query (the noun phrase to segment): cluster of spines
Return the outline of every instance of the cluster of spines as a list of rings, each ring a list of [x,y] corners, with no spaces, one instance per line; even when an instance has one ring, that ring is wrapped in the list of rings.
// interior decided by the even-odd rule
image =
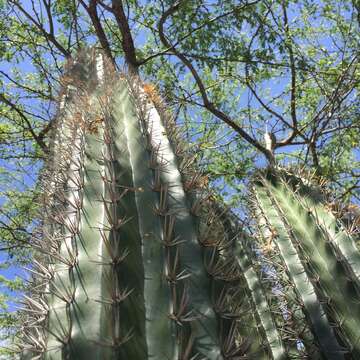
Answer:
[[[246,226],[235,214],[228,210],[219,208],[219,204],[211,204],[218,208],[219,218],[230,237],[234,242],[228,250],[226,257],[229,261],[235,261],[239,277],[233,285],[237,288],[243,289],[241,298],[246,304],[246,312],[242,309],[243,312],[238,325],[250,340],[250,344],[254,343],[255,347],[250,347],[247,356],[257,358],[266,358],[279,359],[292,358],[289,353],[286,347],[286,338],[282,333],[281,329],[276,322],[276,318],[278,317],[279,309],[274,310],[271,306],[272,297],[266,295],[273,293],[273,289],[267,288],[267,281],[264,275],[269,272],[264,270],[264,264],[259,266],[257,250],[254,247],[254,238],[245,230]]]
[[[47,337],[45,333],[49,314],[49,305],[46,298],[51,290],[60,295],[61,289],[51,289],[49,284],[54,280],[56,273],[53,264],[55,258],[65,266],[71,264],[71,259],[60,254],[59,250],[62,243],[66,242],[67,235],[62,234],[64,230],[69,233],[77,227],[76,223],[67,223],[68,214],[71,210],[67,198],[79,189],[79,174],[74,174],[79,171],[80,163],[75,163],[73,159],[74,149],[78,144],[77,137],[77,124],[74,123],[73,118],[60,109],[62,121],[57,121],[57,131],[53,131],[52,148],[52,153],[42,174],[41,184],[43,193],[41,218],[43,219],[41,238],[34,241],[33,246],[38,251],[31,272],[37,276],[33,276],[29,284],[31,291],[31,303],[29,297],[25,297],[28,301],[24,309],[26,321],[21,331],[22,341],[24,341],[23,348],[31,354],[37,354],[39,359],[46,350]],[[39,308],[39,313],[33,312],[32,305]],[[70,180],[67,176],[70,168],[73,173]],[[81,151],[80,147],[77,151]]]
[[[93,144],[94,149],[93,157],[101,166],[99,181],[102,185],[102,192],[98,192],[97,196],[98,206],[102,208],[103,216],[103,221],[97,223],[97,230],[100,236],[101,251],[94,263],[101,275],[100,283],[96,285],[100,288],[97,298],[93,299],[96,303],[101,304],[101,318],[98,327],[99,337],[95,345],[99,348],[98,352],[105,358],[119,355],[123,346],[128,342],[132,335],[133,328],[127,325],[123,316],[123,305],[128,299],[134,289],[127,287],[122,274],[128,260],[129,250],[123,244],[123,235],[126,230],[127,222],[126,215],[122,210],[122,203],[130,194],[133,189],[122,177],[123,169],[119,169],[117,157],[123,155],[116,146],[114,139],[113,119],[110,109],[111,93],[106,86],[106,81],[113,81],[110,75],[115,73],[104,73],[104,65],[105,59],[102,55],[97,62],[97,72],[103,74],[104,84],[97,96],[102,115],[92,125],[90,130],[94,135],[98,135],[98,145]],[[81,355],[85,355],[91,351],[89,346]],[[87,339],[88,345],[92,339]],[[73,354],[79,356],[81,354]]]
[[[176,157],[189,211],[193,218],[194,224],[197,229],[197,240],[202,249],[203,264],[198,264],[199,268],[203,266],[208,276],[208,293],[218,321],[221,352],[224,358],[243,355],[248,351],[246,341],[241,343],[237,325],[239,307],[235,304],[241,304],[235,290],[230,288],[230,284],[240,276],[234,262],[230,262],[221,255],[226,247],[232,245],[218,220],[218,216],[210,206],[211,193],[205,189],[206,179],[196,165],[196,156],[190,151],[182,136],[180,128],[176,125],[174,119],[165,106],[158,101],[152,105],[160,115],[164,129],[169,140],[169,144]],[[151,130],[151,124],[147,119],[144,127]],[[231,291],[233,295],[233,301],[229,301]],[[146,115],[141,117],[146,119]]]
[[[23,303],[22,315],[24,319],[19,334],[19,340],[16,344],[16,348],[20,350],[23,358],[40,359],[50,350],[59,351],[58,347],[66,348],[71,339],[72,312],[71,308],[74,304],[75,293],[76,289],[75,282],[78,260],[77,238],[79,234],[80,219],[83,205],[84,170],[83,163],[85,155],[84,138],[88,122],[87,113],[91,92],[97,84],[90,85],[88,79],[94,70],[89,67],[94,63],[95,51],[89,55],[84,52],[79,55],[76,72],[65,76],[67,80],[63,85],[60,95],[59,108],[52,127],[50,142],[50,153],[40,177],[41,196],[40,198],[41,212],[39,216],[42,222],[41,233],[33,242],[35,252],[33,264],[29,270],[32,275],[28,281],[29,296],[25,295]]]
[[[314,339],[310,330],[303,311],[304,301],[301,295],[296,293],[296,288],[294,288],[294,280],[290,274],[289,263],[284,262],[281,257],[281,251],[275,240],[279,235],[279,230],[275,228],[273,223],[265,216],[262,208],[259,204],[258,200],[254,196],[253,215],[258,222],[257,226],[258,230],[255,238],[258,240],[259,252],[258,271],[263,274],[262,282],[266,287],[265,296],[271,296],[270,303],[271,309],[278,328],[280,332],[290,358],[303,358],[304,354],[312,356],[314,359],[319,358],[316,342]],[[300,278],[302,278],[303,270],[301,262],[291,266],[297,266]]]
[[[335,324],[334,330],[338,337],[340,342],[353,355],[359,356],[360,336],[358,329],[358,320],[360,315],[359,291],[359,276],[360,254],[357,250],[354,239],[346,232],[341,224],[336,224],[335,219],[323,209],[323,205],[306,195],[291,191],[290,185],[285,183],[284,188],[293,196],[291,200],[299,213],[306,214],[308,224],[308,231],[300,231],[295,221],[290,223],[294,230],[294,237],[295,243],[303,262],[319,297],[324,304],[328,318]],[[308,244],[308,233],[313,230],[315,237]],[[289,222],[293,219],[289,218]]]
[[[153,173],[152,190],[158,193],[158,203],[153,212],[161,219],[163,248],[164,254],[166,279],[169,287],[170,301],[170,312],[167,316],[172,320],[178,336],[179,342],[179,358],[202,357],[216,359],[221,355],[216,340],[216,322],[209,302],[210,292],[209,281],[204,275],[203,265],[199,248],[199,244],[195,243],[197,236],[194,230],[194,222],[189,210],[184,188],[176,162],[175,156],[164,131],[163,125],[157,112],[142,90],[137,79],[129,79],[128,83],[132,93],[138,117],[141,121],[143,135],[147,139],[146,148],[149,154],[149,165]],[[202,285],[204,289],[197,289],[195,284],[200,281]],[[205,314],[201,308],[206,308]],[[198,299],[194,304],[194,297]],[[208,291],[208,296],[203,295]]]

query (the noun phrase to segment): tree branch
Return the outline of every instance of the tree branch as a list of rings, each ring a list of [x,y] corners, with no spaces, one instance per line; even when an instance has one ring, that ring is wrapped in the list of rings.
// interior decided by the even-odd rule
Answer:
[[[39,30],[42,33],[46,40],[52,43],[66,58],[70,58],[71,57],[71,53],[64,48],[57,40],[53,32],[47,32],[41,23],[40,23],[34,18],[20,5],[18,1],[13,0],[9,0],[10,3],[17,7],[24,16],[34,24]]]
[[[292,131],[290,135],[285,139],[278,144],[282,146],[288,145],[295,137],[298,133],[297,124],[298,124],[296,110],[296,70],[294,56],[289,29],[288,19],[287,14],[286,5],[282,1],[283,16],[284,20],[285,42],[285,46],[287,47],[289,55],[291,75],[291,91],[290,108],[292,123]]]
[[[112,0],[112,6],[111,10],[114,15],[122,36],[122,47],[125,56],[125,60],[131,71],[138,73],[139,62],[137,60],[134,43],[128,21],[124,11],[123,4],[122,0]]]
[[[167,48],[188,68],[194,78],[199,90],[205,108],[218,118],[224,122],[232,128],[245,140],[256,148],[265,155],[270,162],[272,159],[272,154],[263,146],[255,139],[253,138],[246,132],[235,122],[226,114],[216,107],[209,99],[204,85],[200,76],[190,61],[186,57],[185,55],[177,51],[175,46],[169,42],[167,38],[164,33],[164,25],[167,19],[180,9],[179,8],[183,1],[180,0],[174,4],[163,13],[158,23],[158,28],[160,39],[163,45]]]
[[[55,99],[53,98],[51,94],[47,94],[42,91],[40,90],[42,89],[37,89],[31,88],[25,85],[20,83],[14,79],[4,72],[0,70],[0,74],[7,78],[7,79],[18,87],[32,93],[36,94],[42,98],[45,99],[54,101]]]
[[[83,0],[79,0],[79,1],[84,8],[86,10],[90,17],[101,46],[107,56],[112,62],[115,66],[115,61],[112,55],[111,49],[106,35],[101,24],[97,11],[97,0],[90,0],[89,5],[86,4]]]
[[[21,119],[25,122],[27,129],[30,133],[33,138],[40,147],[45,153],[49,151],[48,150],[47,146],[43,140],[43,138],[41,138],[35,133],[29,120],[28,119],[19,108],[4,96],[4,94],[0,93],[0,101],[1,101],[7,105],[20,116]]]
[[[143,65],[144,64],[150,60],[158,56],[160,56],[166,54],[170,51],[175,47],[192,35],[203,28],[207,25],[229,15],[233,14],[236,8],[232,9],[232,10],[214,17],[204,22],[195,28],[190,31],[185,35],[173,44],[171,48],[168,48],[157,53],[153,54],[149,56],[145,59],[139,61],[139,65]]]

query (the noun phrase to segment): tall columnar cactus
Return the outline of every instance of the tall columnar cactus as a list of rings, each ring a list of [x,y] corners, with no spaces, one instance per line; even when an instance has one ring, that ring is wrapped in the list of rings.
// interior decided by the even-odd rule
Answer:
[[[322,357],[328,359],[360,358],[360,271],[360,254],[352,236],[336,218],[326,206],[320,189],[311,185],[305,180],[285,172],[272,170],[266,174],[258,177],[254,184],[254,212],[265,243],[265,251],[273,252],[273,257],[279,257],[283,271],[279,276],[280,280],[286,278],[292,283],[296,296],[296,302],[300,304],[313,335],[316,344]]]
[[[262,299],[259,281],[249,269],[243,278],[240,268],[247,266],[244,255],[240,255],[239,266],[234,258],[229,256],[232,234],[225,229],[218,210],[202,189],[202,176],[194,171],[194,161],[184,149],[172,120],[162,111],[162,117],[141,87],[139,79],[118,75],[100,51],[82,52],[73,63],[68,64],[67,74],[62,79],[63,85],[58,114],[54,122],[50,156],[41,177],[43,192],[42,227],[39,236],[33,242],[35,250],[32,279],[24,299],[25,306],[20,348],[22,359],[231,359],[252,353],[256,359],[282,358],[282,344],[272,324],[270,310]],[[258,311],[259,321],[249,309],[254,304]],[[261,326],[267,335],[262,337]]]
[[[272,171],[254,182],[253,207],[260,237],[265,243],[262,256],[252,233],[239,226],[239,219],[204,189],[206,178],[197,170],[196,153],[182,140],[174,121],[161,104],[153,86],[143,86],[138,78],[118,74],[100,50],[82,51],[70,64],[62,80],[58,114],[54,121],[49,157],[41,176],[42,198],[41,226],[33,244],[35,250],[31,281],[24,297],[23,324],[19,344],[21,359],[132,359],[214,360],[221,359],[331,359],[360,358],[359,254],[351,236],[324,206],[318,192],[295,177]]]

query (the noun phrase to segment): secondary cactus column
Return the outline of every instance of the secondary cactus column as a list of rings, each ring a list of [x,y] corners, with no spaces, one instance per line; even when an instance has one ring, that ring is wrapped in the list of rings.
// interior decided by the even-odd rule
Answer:
[[[328,359],[355,358],[360,357],[360,332],[359,273],[360,255],[355,245],[354,239],[329,211],[325,210],[320,189],[313,186],[308,181],[282,171],[273,170],[260,177],[254,183],[255,207],[259,221],[265,219],[267,229],[274,234],[272,240],[294,285],[295,290],[321,353]]]

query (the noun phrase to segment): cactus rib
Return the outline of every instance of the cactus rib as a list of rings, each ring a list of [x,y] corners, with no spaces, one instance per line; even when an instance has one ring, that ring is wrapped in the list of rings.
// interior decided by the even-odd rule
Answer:
[[[345,337],[345,341],[351,344],[351,352],[360,356],[360,338],[359,325],[357,319],[360,319],[360,309],[357,298],[358,294],[355,287],[350,284],[346,270],[339,262],[337,257],[317,223],[313,222],[307,211],[301,210],[301,205],[293,200],[291,196],[287,195],[284,188],[279,184],[279,187],[269,186],[269,191],[281,212],[284,219],[287,223],[292,225],[293,241],[298,246],[302,258],[309,262],[312,267],[307,270],[312,272],[315,279],[317,293],[321,294],[324,299],[332,299],[328,306],[334,320],[341,325],[341,335]],[[345,297],[348,301],[343,301]]]
[[[287,224],[282,221],[281,214],[278,213],[276,205],[272,202],[272,198],[269,194],[268,189],[269,185],[264,178],[263,183],[265,185],[256,187],[256,199],[263,217],[266,219],[267,223],[274,227],[277,231],[276,244],[279,249],[280,253],[290,275],[295,285],[296,292],[301,299],[303,304],[304,310],[310,321],[312,329],[321,349],[328,359],[342,359],[344,350],[339,345],[336,339],[333,331],[327,319],[324,309],[316,295],[315,289],[306,273],[305,269],[294,245],[291,239],[293,235]]]

